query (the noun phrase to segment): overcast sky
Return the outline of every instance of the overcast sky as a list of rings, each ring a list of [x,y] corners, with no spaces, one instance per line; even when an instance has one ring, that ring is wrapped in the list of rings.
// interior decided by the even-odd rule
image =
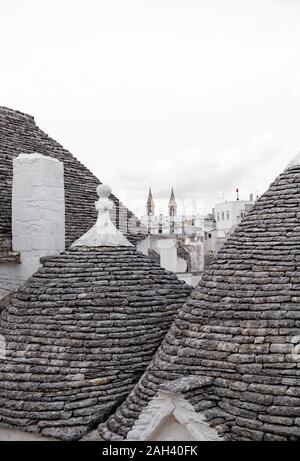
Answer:
[[[234,199],[236,186],[240,188],[241,198],[247,198],[250,192],[261,194],[300,148],[300,1],[296,0],[65,0],[0,0],[0,104],[32,114],[38,125],[66,147],[104,182],[109,183],[117,195],[138,214],[142,213],[150,184],[159,209],[163,210],[172,185],[179,200],[197,199],[207,211],[217,201]]]

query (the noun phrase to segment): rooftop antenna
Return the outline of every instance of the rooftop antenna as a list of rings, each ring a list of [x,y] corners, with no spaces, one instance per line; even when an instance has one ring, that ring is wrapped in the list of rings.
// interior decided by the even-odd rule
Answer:
[[[237,201],[239,201],[239,190],[240,189],[236,188],[237,197]]]

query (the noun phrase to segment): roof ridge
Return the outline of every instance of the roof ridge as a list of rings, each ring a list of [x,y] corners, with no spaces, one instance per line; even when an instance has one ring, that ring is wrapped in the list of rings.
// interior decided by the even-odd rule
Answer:
[[[286,168],[286,170],[287,170],[294,167],[298,167],[299,166],[300,168],[300,150],[288,164]]]
[[[28,120],[35,121],[34,116],[33,116],[30,114],[14,109],[4,106],[0,106],[0,117],[2,112],[3,114],[3,112],[17,115],[21,116],[28,119]]]

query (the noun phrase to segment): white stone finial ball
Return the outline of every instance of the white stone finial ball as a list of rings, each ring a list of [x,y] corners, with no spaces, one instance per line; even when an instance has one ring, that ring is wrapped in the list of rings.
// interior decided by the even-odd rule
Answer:
[[[107,198],[111,195],[112,191],[109,185],[102,184],[97,187],[97,193],[100,199],[101,198]]]

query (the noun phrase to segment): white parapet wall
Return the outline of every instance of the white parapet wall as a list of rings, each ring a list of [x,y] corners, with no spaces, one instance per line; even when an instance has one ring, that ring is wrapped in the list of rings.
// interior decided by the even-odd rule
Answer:
[[[137,251],[138,251],[142,253],[147,256],[148,256],[149,252],[149,237],[146,237],[148,238],[142,240],[137,243]]]
[[[164,238],[166,239],[159,239],[157,242],[157,248],[160,255],[160,266],[169,271],[176,272],[177,268],[177,255],[176,242],[174,238],[168,238],[170,239]]]
[[[158,392],[143,410],[139,417],[130,431],[127,436],[127,441],[222,441],[214,427],[210,427],[203,414],[196,411],[192,404],[179,393],[172,393]]]
[[[40,257],[55,256],[65,249],[65,211],[63,163],[53,158],[34,153],[32,154],[22,154],[14,159],[13,168],[12,211],[12,250],[20,254],[20,264],[10,262],[0,264],[0,299],[17,288],[29,278],[40,266]]]

